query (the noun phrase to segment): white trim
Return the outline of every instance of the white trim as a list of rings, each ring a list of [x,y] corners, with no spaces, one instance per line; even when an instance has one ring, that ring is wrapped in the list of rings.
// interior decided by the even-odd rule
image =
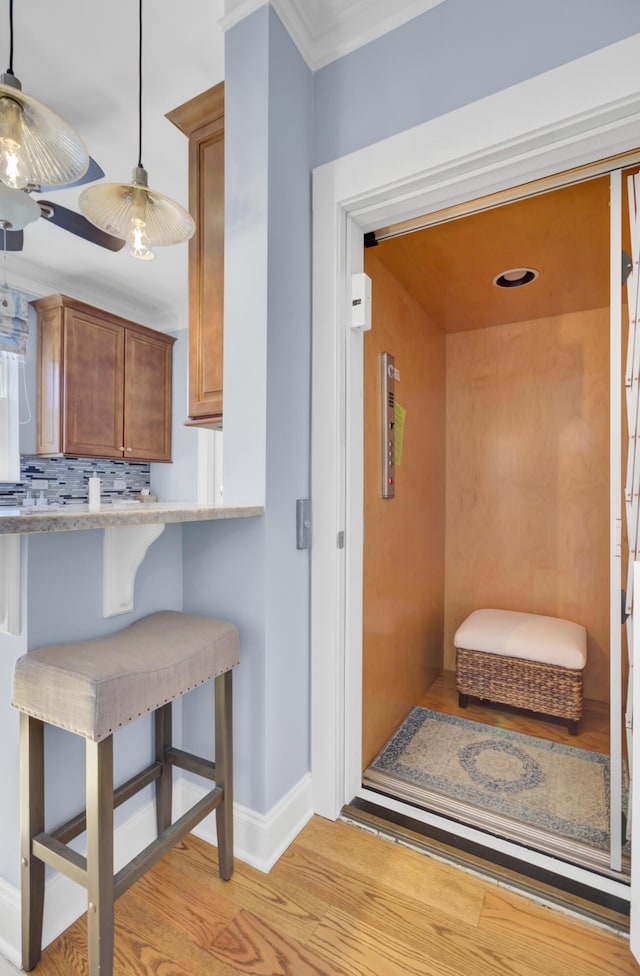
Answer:
[[[234,804],[234,851],[237,858],[266,874],[313,815],[311,796],[311,776],[307,774],[265,815],[258,814],[238,804]],[[204,796],[208,789],[182,777],[176,788],[176,816],[180,815]],[[194,830],[195,835],[216,847],[215,813],[203,820]]]
[[[224,9],[224,15],[219,19],[218,23],[222,30],[226,31],[245,19],[261,7],[268,5],[269,0],[225,0]]]
[[[397,0],[391,5],[388,0],[338,0],[329,5],[323,0],[271,0],[271,5],[276,12],[310,69],[317,70],[439,5],[445,0]],[[226,31],[266,4],[268,0],[226,0],[224,16],[218,21],[221,28]]]
[[[640,57],[640,34],[314,170],[314,252],[312,406],[312,502],[314,514],[314,546],[312,550],[311,663],[312,685],[312,768],[315,811],[334,820],[359,788],[361,777],[361,729],[350,726],[348,744],[345,735],[350,711],[361,692],[354,662],[359,652],[350,637],[351,615],[344,596],[362,586],[360,540],[346,538],[346,550],[336,548],[337,534],[360,518],[362,467],[361,432],[347,429],[346,402],[358,376],[347,374],[345,332],[358,342],[358,336],[349,330],[348,276],[361,269],[354,241],[365,232],[638,147],[640,140],[640,82],[636,68]],[[355,365],[359,358],[350,345],[349,359]]]
[[[88,274],[74,278],[72,293],[75,299],[91,305],[102,307],[129,320],[134,319],[141,323],[152,322],[155,330],[162,332],[171,332],[184,327],[184,323],[176,317],[176,311],[163,303],[153,302],[153,291],[146,292],[150,300],[144,301],[142,292],[137,296],[129,289],[123,289],[121,293],[114,290],[113,285],[105,286],[106,278],[104,282],[95,275]],[[58,272],[38,266],[31,269],[10,270],[11,287],[37,298],[61,292],[61,281]],[[65,278],[64,285],[69,284]]]
[[[197,427],[197,503],[218,506],[222,505],[223,501],[222,489],[223,467],[223,434],[222,430],[201,427]]]
[[[622,200],[621,174],[619,170],[610,175],[610,489],[610,783],[610,806],[611,868],[621,871],[622,825],[622,654],[621,592],[622,534],[622,436],[621,421],[622,399],[622,305],[621,298]]]
[[[0,634],[15,636],[20,636],[21,632],[22,578],[21,564],[22,536],[6,534],[0,538]]]
[[[630,949],[636,960],[640,961],[640,858],[631,856],[631,899],[630,922]],[[640,751],[637,747],[634,734],[632,762],[632,782],[636,787],[631,799],[631,834],[636,840],[640,835],[640,804],[637,792],[640,781]],[[632,676],[640,655],[640,627],[634,626],[632,630],[632,640],[630,654]],[[631,680],[633,703],[633,715],[640,716],[640,682],[636,674]],[[640,601],[640,562],[636,561],[633,565],[633,591],[634,607],[638,605],[635,601]]]
[[[18,967],[21,961],[20,942],[20,890],[0,877],[0,954]]]
[[[17,968],[7,959],[0,954],[0,976],[22,976],[22,971]]]

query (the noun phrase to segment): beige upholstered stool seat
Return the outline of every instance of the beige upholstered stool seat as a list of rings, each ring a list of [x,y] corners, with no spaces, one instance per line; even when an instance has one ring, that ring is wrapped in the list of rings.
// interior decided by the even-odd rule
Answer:
[[[29,972],[41,958],[46,863],[87,888],[89,976],[112,976],[114,948],[114,902],[152,865],[208,815],[215,811],[220,876],[228,881],[233,870],[232,707],[232,669],[239,661],[238,628],[227,621],[173,611],[162,611],[150,615],[104,638],[41,647],[21,657],[15,665],[12,703],[20,712],[21,814],[22,967]],[[59,726],[86,739],[86,809],[57,828],[45,832],[44,724]],[[172,700],[211,679],[214,683],[215,713],[210,732],[215,734],[213,762],[172,746]],[[113,809],[152,783],[155,787],[157,838],[114,875],[113,842]],[[151,711],[154,717],[155,762],[113,790],[113,732]],[[174,822],[172,818],[172,774],[174,765],[213,782],[209,791]],[[71,840],[86,831],[86,858],[68,845]]]
[[[14,674],[13,705],[21,711],[46,723],[58,726],[97,742],[121,727],[235,666],[239,660],[238,628],[226,621],[169,611],[162,611],[150,615],[111,635],[93,640],[47,646],[30,652],[18,660]]]

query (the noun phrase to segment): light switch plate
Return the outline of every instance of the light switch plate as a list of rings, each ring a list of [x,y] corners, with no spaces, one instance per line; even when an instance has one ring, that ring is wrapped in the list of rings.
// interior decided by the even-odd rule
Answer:
[[[307,549],[311,548],[311,506],[310,499],[298,499],[296,502],[296,544],[298,549]]]

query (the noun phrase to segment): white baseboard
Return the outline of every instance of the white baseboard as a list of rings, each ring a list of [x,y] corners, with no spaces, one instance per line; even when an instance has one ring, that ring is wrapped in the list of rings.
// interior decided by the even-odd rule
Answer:
[[[17,968],[8,960],[4,956],[0,955],[0,976],[22,976],[22,971]]]
[[[264,872],[268,872],[312,815],[310,773],[306,775],[267,815],[257,814],[245,807],[234,804],[234,853],[237,858]],[[85,889],[57,872],[46,882],[43,941],[45,947],[87,910]],[[116,871],[154,839],[156,830],[154,805],[152,800],[116,828],[114,839],[114,858]],[[0,955],[20,966],[20,894],[18,889],[0,878]],[[180,777],[174,787],[174,819],[180,816],[207,792],[206,788]],[[216,844],[215,813],[200,822],[194,833],[209,843]]]
[[[258,814],[238,804],[234,804],[234,854],[240,860],[265,873],[269,871],[311,817],[313,813],[311,793],[311,776],[308,772],[266,815]],[[174,816],[179,816],[206,794],[208,788],[183,777],[176,786],[176,810]],[[194,829],[193,833],[212,845],[216,846],[215,813],[206,818]]]
[[[20,965],[20,897],[19,890],[4,880],[0,878],[0,954],[16,965]]]

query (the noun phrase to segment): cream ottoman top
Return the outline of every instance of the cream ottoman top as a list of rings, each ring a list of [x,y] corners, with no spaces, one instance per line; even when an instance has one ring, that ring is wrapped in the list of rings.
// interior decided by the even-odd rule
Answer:
[[[587,656],[587,634],[584,626],[564,619],[522,612],[491,609],[480,609],[472,612],[454,634],[454,646],[458,648],[507,656],[579,670],[585,667]]]

